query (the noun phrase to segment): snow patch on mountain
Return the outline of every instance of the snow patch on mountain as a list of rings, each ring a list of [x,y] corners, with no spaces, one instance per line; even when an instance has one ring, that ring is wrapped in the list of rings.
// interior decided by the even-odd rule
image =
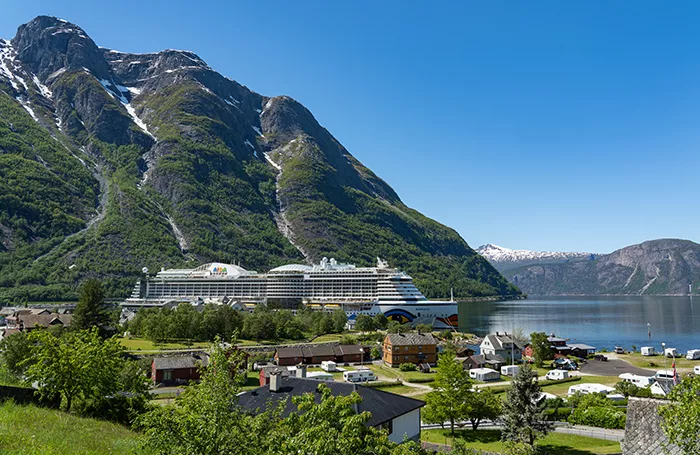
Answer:
[[[533,261],[552,260],[557,261],[561,260],[580,259],[590,257],[592,253],[582,252],[559,252],[520,250],[511,249],[492,244],[483,245],[476,249],[478,253],[491,262],[496,263]]]

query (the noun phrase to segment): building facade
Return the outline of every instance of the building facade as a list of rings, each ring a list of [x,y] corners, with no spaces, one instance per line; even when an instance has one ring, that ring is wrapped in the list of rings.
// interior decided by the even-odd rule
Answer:
[[[383,343],[383,360],[385,364],[393,367],[397,367],[403,363],[412,363],[418,365],[424,363],[435,365],[437,358],[437,341],[432,334],[407,333],[405,334],[387,334]]]

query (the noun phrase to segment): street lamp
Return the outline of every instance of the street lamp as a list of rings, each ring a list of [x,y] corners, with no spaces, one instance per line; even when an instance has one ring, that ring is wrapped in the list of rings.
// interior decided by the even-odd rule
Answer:
[[[667,366],[667,359],[665,349],[665,342],[662,342],[662,353],[664,357],[664,372],[666,372]]]

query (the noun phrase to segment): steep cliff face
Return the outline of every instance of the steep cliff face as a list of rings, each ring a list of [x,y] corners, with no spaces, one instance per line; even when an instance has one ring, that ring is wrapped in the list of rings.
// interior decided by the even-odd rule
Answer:
[[[528,294],[552,295],[607,294],[632,295],[688,294],[691,283],[696,293],[700,284],[700,244],[685,240],[663,239],[650,241],[620,249],[608,255],[602,255],[593,260],[558,264],[549,264],[526,266],[504,272],[510,280]]]
[[[188,266],[211,260],[241,263],[246,268],[264,270],[288,262],[314,261],[326,256],[367,265],[380,256],[413,274],[428,295],[446,296],[454,286],[456,295],[514,294],[518,292],[452,230],[405,206],[389,185],[355,159],[301,104],[286,96],[267,98],[217,73],[193,52],[170,50],[149,54],[131,54],[98,47],[81,27],[45,15],[21,26],[13,40],[0,42],[0,172],[19,182],[14,188],[2,188],[0,208],[0,298],[56,299],[70,296],[80,280],[92,275],[105,279],[110,295],[124,296],[141,268]],[[25,197],[26,208],[16,198],[34,187],[33,198]]]

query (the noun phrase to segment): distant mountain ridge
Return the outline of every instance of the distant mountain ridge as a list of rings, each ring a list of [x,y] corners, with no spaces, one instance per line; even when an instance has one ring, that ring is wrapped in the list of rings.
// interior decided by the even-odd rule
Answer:
[[[700,244],[688,240],[672,239],[659,239],[645,242],[620,249],[608,254],[598,256],[591,260],[583,260],[560,263],[548,263],[522,266],[503,271],[504,275],[524,292],[530,295],[687,295],[691,284],[694,294],[700,290]]]
[[[99,47],[81,27],[56,17],[40,16],[18,28],[15,38],[0,41],[0,304],[18,298],[49,300],[74,298],[77,284],[89,276],[103,279],[109,296],[127,296],[142,268],[189,267],[212,261],[239,263],[246,268],[262,271],[287,263],[318,262],[323,256],[363,266],[374,265],[377,255],[409,273],[427,297],[448,297],[452,287],[456,296],[519,295],[519,291],[451,229],[406,206],[390,186],[359,161],[297,101],[287,96],[266,97],[220,74],[193,52],[172,50],[137,55]]]
[[[572,260],[588,260],[593,259],[596,255],[592,253],[580,252],[541,252],[526,250],[518,250],[506,248],[492,244],[487,244],[481,246],[476,249],[477,253],[484,257],[500,271],[506,270],[526,265],[545,263],[551,263],[564,262]]]

